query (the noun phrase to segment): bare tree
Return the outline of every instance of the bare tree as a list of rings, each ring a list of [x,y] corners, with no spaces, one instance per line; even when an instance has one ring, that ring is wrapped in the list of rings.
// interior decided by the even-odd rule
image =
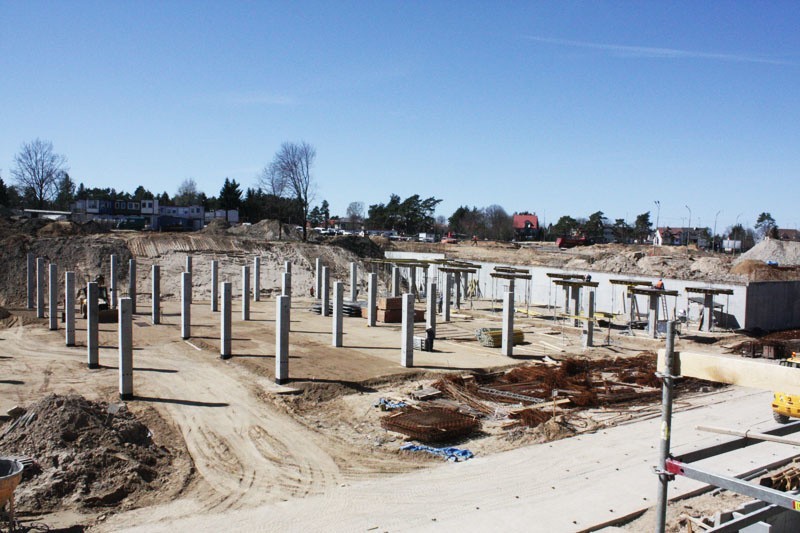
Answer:
[[[347,208],[346,215],[349,220],[351,224],[353,229],[355,229],[357,224],[363,221],[364,217],[365,208],[363,202],[356,201],[349,204]]]
[[[193,178],[189,178],[182,181],[173,200],[176,206],[190,206],[198,204],[199,193],[197,188],[197,184]]]
[[[311,167],[316,156],[316,150],[309,144],[303,141],[299,143],[284,142],[276,154],[271,165],[280,176],[280,180],[284,182],[288,193],[297,200],[302,209],[304,222],[308,220],[309,205],[313,195],[313,180],[311,174]],[[303,223],[303,241],[307,240],[307,224]]]
[[[268,193],[278,197],[283,197],[287,187],[287,183],[277,162],[275,161],[265,167],[258,176],[258,183],[259,187]]]
[[[43,141],[38,138],[31,142],[23,144],[19,152],[14,158],[15,168],[11,171],[21,191],[29,190],[34,198],[39,209],[46,207],[46,203],[54,198],[57,192],[57,185],[59,177],[68,170],[66,166],[66,158],[62,155],[54,153],[52,143],[48,141]]]

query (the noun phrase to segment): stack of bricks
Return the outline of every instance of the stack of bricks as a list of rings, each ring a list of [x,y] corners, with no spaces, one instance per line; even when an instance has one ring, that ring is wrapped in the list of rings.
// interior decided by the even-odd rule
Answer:
[[[385,323],[402,323],[402,297],[383,297],[378,299],[377,306],[377,321]],[[414,314],[414,322],[425,321],[425,311],[420,309],[415,309]],[[366,318],[368,309],[365,307],[362,312]]]

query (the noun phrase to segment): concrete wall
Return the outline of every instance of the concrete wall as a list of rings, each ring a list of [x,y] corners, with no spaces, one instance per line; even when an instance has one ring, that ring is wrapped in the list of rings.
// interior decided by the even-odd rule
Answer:
[[[800,281],[769,281],[767,282],[752,282],[747,285],[747,293],[746,319],[743,326],[748,329],[778,330],[800,328]]]
[[[503,294],[508,288],[508,280],[493,280],[490,275],[495,266],[512,266],[529,269],[533,279],[526,285],[525,280],[516,280],[515,285],[515,299],[517,307],[524,306],[526,302],[533,306],[546,306],[563,307],[564,299],[564,290],[553,283],[546,273],[564,273],[579,276],[591,275],[592,281],[600,283],[596,290],[596,310],[623,314],[627,311],[628,301],[624,296],[625,286],[610,285],[609,279],[634,279],[655,282],[659,277],[581,270],[567,270],[550,267],[471,261],[481,267],[476,274],[481,294],[481,299],[493,299],[502,301]],[[732,289],[734,294],[730,296],[716,296],[714,302],[724,304],[726,316],[719,311],[715,314],[718,326],[735,329],[745,326],[746,307],[749,291],[746,284],[718,283],[708,283],[700,281],[690,281],[671,278],[663,278],[666,289],[679,291],[680,295],[676,298],[668,297],[668,309],[671,316],[674,310],[685,310],[690,320],[698,320],[702,311],[702,306],[688,301],[686,287],[708,287]],[[402,252],[386,252],[386,259],[416,259],[420,260],[443,259],[445,254]],[[642,313],[646,313],[648,305],[647,298],[639,295],[637,302]],[[439,278],[438,265],[430,265],[429,275]],[[582,305],[586,305],[588,298],[582,295]],[[701,294],[691,294],[691,296],[703,298]],[[401,274],[406,275],[405,268]]]

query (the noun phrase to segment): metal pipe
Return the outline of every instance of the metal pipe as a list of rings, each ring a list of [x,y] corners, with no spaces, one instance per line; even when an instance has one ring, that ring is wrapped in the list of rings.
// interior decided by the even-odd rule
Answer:
[[[664,371],[661,377],[663,385],[662,390],[662,415],[658,469],[659,484],[658,490],[655,533],[661,533],[665,531],[668,489],[668,483],[671,476],[666,470],[666,465],[670,450],[670,446],[673,399],[673,378],[672,374],[674,359],[675,325],[675,321],[668,321],[667,330]]]

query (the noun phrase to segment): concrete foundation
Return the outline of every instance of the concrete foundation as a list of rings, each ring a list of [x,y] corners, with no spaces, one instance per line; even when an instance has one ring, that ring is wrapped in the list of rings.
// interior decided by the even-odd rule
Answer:
[[[218,260],[211,260],[211,312],[218,312],[218,301],[219,297],[218,292],[219,283],[218,274]]]
[[[329,316],[330,314],[329,308],[330,304],[330,291],[329,284],[330,280],[329,273],[329,268],[326,266],[322,267],[321,282],[321,312],[322,316]]]
[[[260,257],[254,257],[253,278],[253,301],[260,301]]]
[[[250,318],[250,304],[249,299],[250,289],[249,285],[250,281],[249,272],[249,266],[242,266],[242,320],[247,322]]]
[[[426,329],[432,329],[434,337],[436,333],[436,314],[437,292],[437,287],[436,283],[431,281],[428,285],[426,305],[427,309],[426,314]]]
[[[442,298],[442,318],[444,322],[450,322],[451,294],[452,290],[453,278],[451,274],[445,274],[444,279],[444,288]]]
[[[290,318],[289,314],[291,297],[287,296],[279,296],[276,300],[276,358],[275,379],[276,383],[281,384],[286,383],[289,378],[289,322]]]
[[[414,298],[413,294],[404,294],[402,297],[402,324],[401,331],[402,335],[401,344],[401,365],[408,368],[413,367],[414,345]]]
[[[370,273],[368,279],[368,326],[373,328],[376,324],[377,312],[377,290],[378,278],[376,273]]]
[[[351,261],[350,266],[350,301],[354,302],[357,301],[358,291],[358,279],[357,275],[358,270],[357,263]]]
[[[332,330],[332,347],[342,347],[343,343],[343,302],[344,288],[342,282],[338,281],[334,283],[334,290]]]
[[[151,311],[152,323],[155,325],[160,324],[160,265],[152,265],[151,270],[151,282],[152,286],[151,289],[152,294],[151,303]]]
[[[118,304],[117,300],[119,296],[117,284],[118,272],[118,261],[116,255],[112,254],[110,257],[110,278],[108,283],[109,291],[109,303],[112,309],[116,309]]]
[[[75,345],[75,276],[74,272],[68,271],[65,275],[65,345],[71,347]]]
[[[132,346],[132,302],[130,298],[120,298],[118,307],[119,311],[118,335],[119,357],[119,393],[120,399],[125,401],[133,399],[133,369]]]
[[[27,299],[27,309],[31,310],[34,308],[36,285],[36,267],[35,258],[33,253],[27,253],[27,289],[26,293]]]
[[[225,281],[222,285],[222,311],[220,316],[221,330],[220,355],[221,359],[228,359],[232,356],[231,349],[231,343],[232,333],[231,329],[232,307],[232,283]]]
[[[181,338],[185,340],[190,338],[191,328],[191,297],[192,285],[191,274],[188,272],[182,272],[181,277]]]
[[[291,296],[292,290],[291,279],[291,275],[292,275],[290,271],[287,271],[282,274],[282,286],[281,295],[286,296]]]
[[[392,267],[392,272],[391,295],[393,297],[399,297],[401,294],[400,290],[401,286],[401,275],[399,267]]]
[[[129,259],[129,272],[128,295],[131,300],[132,309],[132,313],[135,314],[137,313],[136,299],[137,299],[137,290],[136,267],[136,259]]]
[[[502,338],[501,352],[503,356],[511,357],[513,354],[513,339],[514,317],[514,292],[505,292],[503,300]]]
[[[87,317],[87,364],[90,369],[95,369],[99,367],[99,348],[98,335],[99,319],[98,298],[99,292],[97,282],[88,282],[86,291],[87,297],[86,307]]]
[[[593,346],[594,319],[595,307],[595,291],[589,291],[588,298],[587,317],[584,321],[584,326],[582,334],[583,346],[585,348]]]
[[[57,265],[54,263],[49,263],[49,297],[48,308],[49,330],[54,331],[58,330],[58,314],[57,310],[58,306],[58,280]]]
[[[44,258],[37,257],[36,262],[36,289],[37,293],[36,306],[36,314],[37,318],[45,318],[45,267]]]

